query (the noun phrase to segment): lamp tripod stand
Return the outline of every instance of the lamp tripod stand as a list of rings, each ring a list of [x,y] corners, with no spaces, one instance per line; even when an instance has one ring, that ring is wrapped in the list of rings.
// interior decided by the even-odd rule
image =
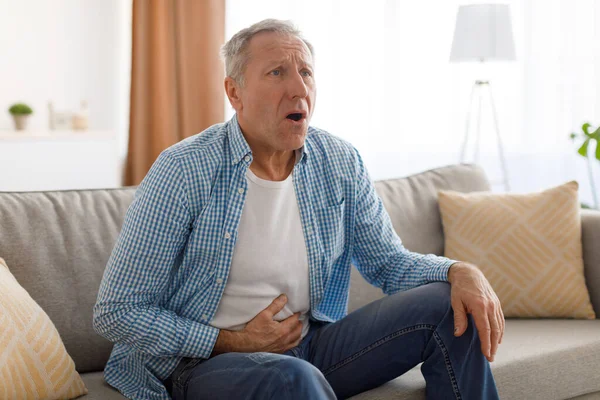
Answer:
[[[487,92],[491,106],[498,148],[500,162],[502,173],[502,180],[491,181],[492,185],[503,184],[506,191],[509,192],[510,188],[503,146],[498,124],[497,114],[491,90],[491,83],[488,81],[475,80],[471,93],[468,112],[467,112],[465,133],[461,149],[460,162],[462,163],[466,162],[466,149],[469,141],[471,114],[474,98],[477,97],[477,125],[475,135],[475,145],[474,162],[478,163],[480,150],[481,128],[481,113],[483,92]]]

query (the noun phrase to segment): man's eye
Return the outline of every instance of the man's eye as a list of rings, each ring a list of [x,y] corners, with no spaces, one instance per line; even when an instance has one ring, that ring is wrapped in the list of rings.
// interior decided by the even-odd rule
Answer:
[[[275,70],[271,71],[271,74],[275,76],[279,76],[281,73],[281,71],[279,70]]]
[[[303,70],[305,71],[302,71],[302,75],[306,77],[310,77],[312,76],[312,72],[307,70]]]

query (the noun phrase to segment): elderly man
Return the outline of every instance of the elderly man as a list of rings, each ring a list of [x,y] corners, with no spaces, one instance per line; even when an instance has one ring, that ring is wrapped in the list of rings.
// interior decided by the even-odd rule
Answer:
[[[236,114],[229,122],[214,126],[163,151],[137,190],[104,275],[94,312],[95,331],[116,343],[105,370],[106,381],[132,399],[323,399],[346,398],[378,386],[401,375],[421,362],[429,399],[498,399],[490,367],[505,327],[499,301],[483,274],[473,265],[433,255],[420,255],[403,248],[357,150],[350,144],[310,125],[316,94],[312,46],[287,22],[267,19],[237,33],[222,49],[226,68],[225,90]],[[389,295],[346,316],[351,264],[371,283]]]

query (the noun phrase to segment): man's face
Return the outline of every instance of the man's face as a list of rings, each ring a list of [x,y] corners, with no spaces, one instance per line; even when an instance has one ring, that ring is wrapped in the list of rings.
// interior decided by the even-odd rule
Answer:
[[[229,98],[237,113],[239,123],[246,136],[267,151],[285,151],[299,149],[304,143],[316,96],[316,88],[313,73],[312,57],[308,48],[303,41],[292,36],[269,32],[262,32],[252,38],[248,47],[250,57],[244,73],[245,82],[243,87],[231,82],[237,89],[236,99]]]

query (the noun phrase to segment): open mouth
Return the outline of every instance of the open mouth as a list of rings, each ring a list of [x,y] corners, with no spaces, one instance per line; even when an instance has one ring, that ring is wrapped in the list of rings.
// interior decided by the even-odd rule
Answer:
[[[296,121],[300,121],[303,118],[303,114],[301,113],[290,113],[286,118],[298,122]]]

